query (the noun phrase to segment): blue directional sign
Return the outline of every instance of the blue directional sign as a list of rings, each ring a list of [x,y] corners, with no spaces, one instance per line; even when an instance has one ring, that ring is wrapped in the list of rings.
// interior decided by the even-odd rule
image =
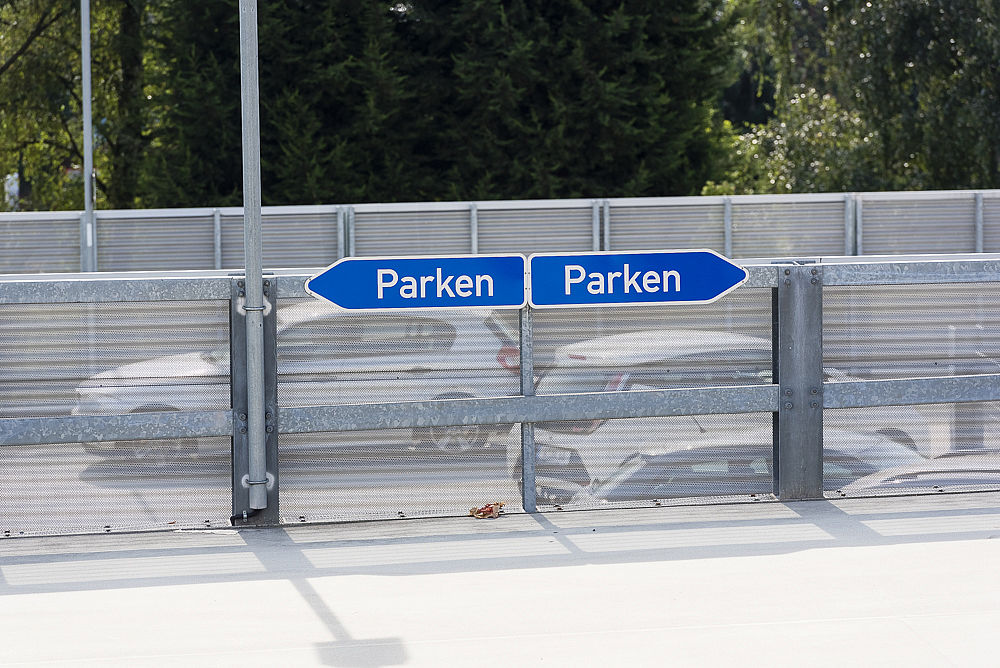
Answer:
[[[712,250],[680,250],[678,251],[564,254],[535,254],[529,258],[530,290],[530,304],[538,308],[601,305],[625,305],[679,303],[705,303],[714,301],[746,281],[747,271]]]
[[[473,256],[371,258],[344,258],[306,281],[305,288],[311,294],[345,309],[362,310],[487,307],[492,308],[520,308],[526,304],[525,259],[523,255],[477,255]]]

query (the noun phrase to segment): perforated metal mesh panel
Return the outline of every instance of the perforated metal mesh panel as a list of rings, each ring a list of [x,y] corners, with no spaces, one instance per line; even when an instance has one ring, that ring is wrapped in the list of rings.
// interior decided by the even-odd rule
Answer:
[[[285,522],[325,521],[467,515],[471,508],[497,501],[505,502],[505,513],[521,510],[520,493],[507,458],[520,453],[520,430],[513,425],[497,425],[486,445],[461,451],[446,451],[425,440],[414,440],[411,430],[400,430],[282,435],[279,440],[281,455],[281,514]]]
[[[98,267],[103,271],[210,269],[214,268],[214,225],[212,216],[200,210],[186,217],[145,215],[141,217],[97,217]]]
[[[611,249],[637,249],[708,248],[723,253],[725,244],[724,223],[724,204],[706,202],[705,204],[646,206],[613,205],[609,210],[610,223]]]
[[[469,210],[449,211],[428,211],[421,209],[407,212],[379,212],[357,211],[355,217],[355,254],[359,256],[467,254],[471,252],[471,227]]]
[[[614,391],[630,388],[640,389],[770,383],[771,357],[770,290],[747,289],[738,291],[713,304],[692,306],[624,307],[536,310],[534,316],[535,371],[541,376],[537,390],[538,395],[573,392]]]
[[[994,402],[908,407],[881,407],[829,410],[824,414],[824,489],[838,496],[868,496],[1000,489],[1000,405]],[[827,427],[831,423],[840,426],[835,431]]]
[[[593,251],[593,222],[591,205],[569,208],[545,208],[542,202],[538,208],[512,209],[506,210],[480,209],[478,213],[479,227],[479,253],[583,252]]]
[[[863,197],[863,250],[865,254],[885,254],[975,252],[975,199],[972,193],[951,195],[943,193],[936,197],[920,196],[904,199],[897,196],[882,199],[876,194],[868,194]]]
[[[984,245],[983,250],[986,252],[1000,252],[1000,197],[993,193],[984,193],[983,198],[983,229]]]
[[[47,212],[42,214],[31,213],[17,214],[0,214],[0,274],[9,273],[73,272],[80,270],[80,213],[64,214],[53,212]]]
[[[0,305],[0,417],[37,417],[75,414],[112,415],[148,410],[197,410],[230,407],[229,373],[228,302],[168,302],[160,303]]]
[[[262,210],[262,265],[268,268],[321,267],[331,264],[338,256],[338,232],[335,207],[301,207],[290,213],[285,206]],[[242,214],[227,209],[223,213],[221,221],[222,231],[222,269],[240,269],[244,267],[244,222]]]
[[[409,313],[347,313],[315,299],[285,301],[278,310],[278,399],[281,406],[331,405],[454,398],[512,396],[519,393],[520,381],[517,365],[517,311],[457,310],[438,310]]]
[[[991,283],[905,286],[829,287],[824,289],[824,365],[834,381],[841,374],[867,379],[962,375],[976,373],[998,373],[1000,365],[1000,285]]]
[[[229,438],[207,438],[150,442],[138,441],[107,444],[103,451],[90,451],[81,444],[0,447],[0,486],[4,491],[0,512],[0,538],[8,536],[227,526],[231,507],[229,456]]]
[[[758,499],[773,493],[771,413],[624,419],[609,420],[591,425],[589,433],[574,433],[575,424],[564,428],[552,424],[552,430],[536,427],[536,494],[539,507],[582,508],[655,504],[670,499],[693,497],[723,497],[744,496],[745,500]]]
[[[732,203],[733,257],[759,257],[805,255],[843,255],[845,247],[844,198],[837,195],[834,199],[825,201],[812,199],[799,202],[794,201],[780,202],[769,201],[760,203],[742,199]]]

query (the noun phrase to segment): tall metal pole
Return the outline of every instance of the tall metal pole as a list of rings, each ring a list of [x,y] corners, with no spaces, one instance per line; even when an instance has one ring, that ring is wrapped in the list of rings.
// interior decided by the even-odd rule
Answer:
[[[94,224],[93,159],[92,95],[91,72],[90,17],[90,7],[89,0],[81,0],[81,49],[83,132],[83,147],[84,215],[82,227],[81,271],[95,271],[96,267],[93,261],[92,252],[96,242]]]
[[[245,304],[247,331],[247,364],[249,479],[249,504],[252,509],[267,508],[264,392],[263,315],[260,147],[258,73],[257,0],[239,0],[240,34],[244,229],[246,297]]]

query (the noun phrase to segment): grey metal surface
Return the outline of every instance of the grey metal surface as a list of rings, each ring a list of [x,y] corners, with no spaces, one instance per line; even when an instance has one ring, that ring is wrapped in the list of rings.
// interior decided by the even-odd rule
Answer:
[[[522,506],[526,512],[535,512],[537,508],[536,501],[535,464],[536,459],[535,426],[533,422],[521,422],[521,442]],[[533,312],[530,306],[524,306],[520,316],[520,366],[521,394],[525,396],[533,396],[535,391],[534,351],[533,344]]]
[[[776,455],[775,468],[776,472],[775,491],[781,500],[796,500],[822,498],[823,484],[823,267],[803,265],[782,268],[775,297],[777,329],[774,340],[774,357],[775,379],[780,391],[779,407],[775,414],[774,433]]]
[[[974,375],[947,377],[912,378],[896,380],[875,380],[835,382],[824,385],[823,406],[830,409],[873,406],[891,406],[937,404],[946,402],[965,402],[1000,401],[1000,374],[978,374]]]
[[[564,421],[578,419],[604,419],[634,417],[747,413],[774,410],[779,398],[777,386],[761,385],[591,393],[466,399],[329,406],[292,407],[282,409],[281,433],[302,433],[318,431],[351,431],[375,429],[395,429],[434,426]]]
[[[207,277],[200,273],[193,272],[187,276],[182,276],[178,273],[168,277],[162,277],[136,274],[128,275],[59,275],[42,277],[31,275],[14,275],[0,276],[0,304],[102,303],[109,302],[150,302],[229,299],[229,278],[224,276]]]
[[[83,167],[82,177],[84,188],[84,212],[81,218],[81,259],[80,266],[82,271],[96,271],[96,236],[94,210],[95,193],[94,189],[93,132],[92,109],[91,43],[90,4],[89,0],[80,0],[81,38],[81,84]]]
[[[271,268],[324,266],[345,255],[395,255],[465,253],[475,244],[476,252],[581,252],[595,249],[594,210],[600,215],[598,246],[605,250],[628,250],[708,247],[736,258],[890,253],[895,254],[1000,251],[1000,190],[887,193],[849,193],[704,197],[368,204],[266,207],[262,209],[263,264]],[[96,261],[96,270],[242,267],[243,255],[242,207],[196,209],[99,211],[93,246],[87,247],[86,212],[9,213],[0,215],[0,272],[68,271]],[[471,208],[476,207],[477,236],[471,238]]]
[[[136,440],[169,439],[220,436],[228,435],[232,432],[231,411],[215,411],[154,412],[99,416],[74,415],[70,416],[25,418],[0,418],[0,447],[9,446]]]
[[[899,285],[929,283],[971,283],[1000,281],[1000,261],[992,256],[981,259],[948,260],[928,259],[924,261],[896,262],[886,262],[832,263],[824,265],[824,281],[826,285]]]

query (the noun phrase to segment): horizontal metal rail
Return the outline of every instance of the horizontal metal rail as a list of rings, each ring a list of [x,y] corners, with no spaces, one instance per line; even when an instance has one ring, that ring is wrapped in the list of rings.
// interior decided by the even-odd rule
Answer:
[[[823,271],[823,282],[825,286],[847,286],[972,283],[987,282],[1000,282],[1000,258],[993,256],[987,256],[982,259],[910,261],[906,262],[883,262],[827,263],[824,258]]]
[[[1000,401],[1000,374],[977,374],[964,376],[834,382],[824,384],[824,408],[828,409],[972,402],[991,401]]]
[[[779,395],[776,385],[745,386],[548,395],[367,404],[281,408],[279,429],[281,433],[301,433],[462,425],[529,423],[618,418],[766,412],[777,410]]]
[[[165,275],[151,276],[144,272],[140,274],[82,274],[62,275],[44,278],[34,275],[30,278],[14,275],[0,276],[0,304],[86,303],[230,300],[230,280],[229,276],[206,277],[203,272],[193,273],[190,277]]]
[[[0,419],[0,446],[54,444],[143,440],[154,440],[222,436],[232,436],[233,416],[230,410],[211,411],[153,412],[106,416],[73,416]]]

